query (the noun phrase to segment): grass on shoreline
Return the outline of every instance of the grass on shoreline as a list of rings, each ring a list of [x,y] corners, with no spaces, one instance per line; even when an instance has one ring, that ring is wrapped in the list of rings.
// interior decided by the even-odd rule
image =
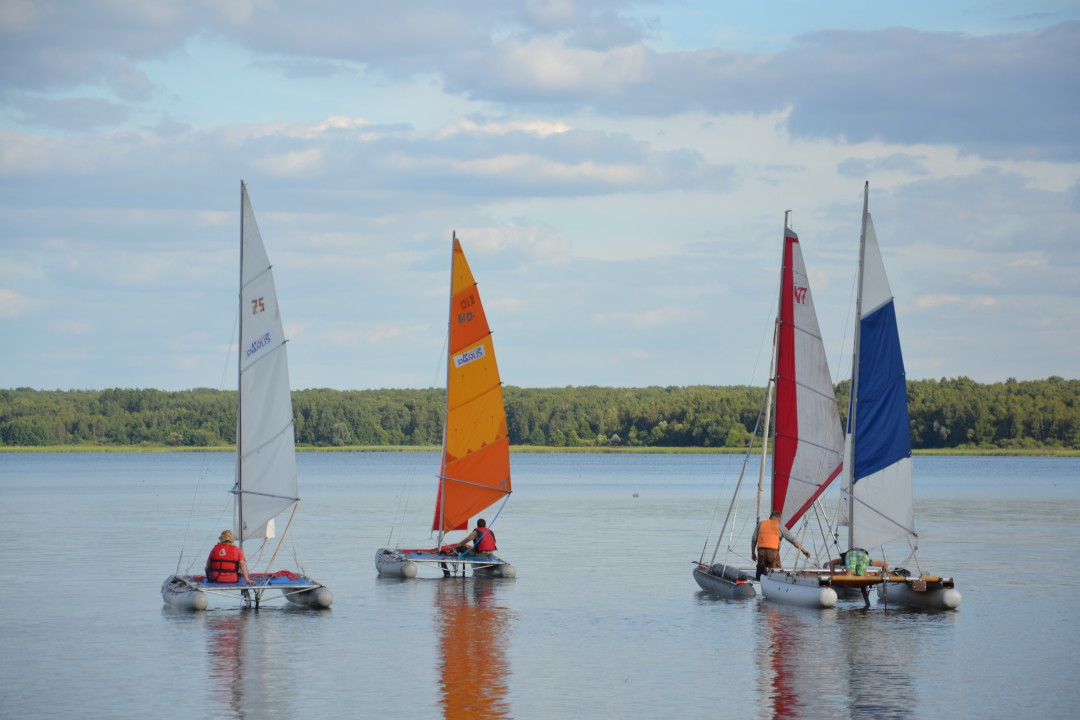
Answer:
[[[78,445],[64,446],[0,446],[0,453],[132,453],[213,452],[235,452],[235,446],[181,447],[158,445],[107,446]],[[511,446],[512,453],[619,454],[744,454],[745,448],[653,447],[579,447]],[[1046,457],[1080,457],[1080,449],[1058,448],[1016,449],[988,448],[958,448],[954,449],[914,450],[914,455],[959,456]],[[297,452],[436,452],[441,449],[437,446],[364,446],[316,447],[299,445]]]

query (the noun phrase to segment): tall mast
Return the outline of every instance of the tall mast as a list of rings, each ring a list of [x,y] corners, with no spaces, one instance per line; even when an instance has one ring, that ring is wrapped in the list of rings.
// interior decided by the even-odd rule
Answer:
[[[448,303],[446,375],[446,405],[444,415],[442,447],[439,478],[440,485],[439,498],[439,530],[437,547],[441,547],[445,535],[444,524],[446,497],[446,474],[445,470],[447,425],[449,419],[450,399],[450,392],[449,383],[451,375],[452,349],[450,345],[452,332],[454,281],[454,267],[456,239],[456,231],[452,231],[450,274]]]
[[[852,549],[854,532],[854,508],[855,464],[857,401],[861,336],[864,264],[868,211],[868,180],[864,186],[864,201],[861,226],[856,305],[856,317],[853,350],[853,365],[849,404],[849,414],[850,456],[847,460],[849,466],[848,473],[850,480],[848,490],[848,549]]]
[[[242,369],[244,313],[243,293],[244,275],[244,222],[245,216],[244,207],[245,203],[246,187],[241,179],[241,195],[240,254],[238,296],[238,322],[237,385],[236,478],[237,493],[236,497],[237,517],[238,526],[236,530],[238,547],[242,548],[244,536],[243,511],[242,462],[242,401],[241,397],[242,385],[240,378]]]
[[[764,477],[767,454],[769,428],[773,403],[773,398],[776,381],[781,308],[783,295],[784,262],[787,232],[789,224],[790,209],[784,214],[784,231],[782,235],[781,252],[781,274],[777,313],[774,323],[774,331],[770,363],[769,380],[767,388],[766,404],[762,440],[762,453],[759,471],[759,478],[757,498],[757,519],[759,523],[762,518],[762,508]],[[775,498],[771,498],[771,502],[775,503]],[[774,458],[774,473],[775,471],[775,456]]]
[[[768,448],[769,430],[775,383],[778,337],[778,321],[774,321],[774,328],[773,344],[772,348],[769,379],[767,389],[766,404],[762,437],[762,445],[757,498],[757,519],[759,523],[762,518],[762,506],[765,469]]]

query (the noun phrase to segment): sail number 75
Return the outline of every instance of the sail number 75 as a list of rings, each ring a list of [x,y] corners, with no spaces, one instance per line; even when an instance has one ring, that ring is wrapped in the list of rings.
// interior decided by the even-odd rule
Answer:
[[[258,314],[265,311],[265,305],[263,297],[259,297],[251,300],[252,306],[252,314]]]

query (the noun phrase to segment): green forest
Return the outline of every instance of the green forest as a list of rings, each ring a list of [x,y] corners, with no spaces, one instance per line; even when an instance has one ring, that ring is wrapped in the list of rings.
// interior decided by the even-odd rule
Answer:
[[[509,436],[512,445],[563,448],[746,448],[764,397],[764,388],[729,386],[618,388],[593,386],[531,389],[508,386],[504,388]],[[232,446],[235,442],[235,391],[200,389],[173,392],[150,389],[47,391],[21,388],[0,390],[0,447],[151,447],[206,448]],[[912,447],[916,450],[1080,450],[1080,381],[1059,378],[982,384],[963,378],[908,381]],[[440,445],[445,397],[443,389],[398,389],[349,391],[310,389],[292,392],[296,437],[301,447],[429,447]],[[847,407],[848,383],[836,386],[842,416]]]

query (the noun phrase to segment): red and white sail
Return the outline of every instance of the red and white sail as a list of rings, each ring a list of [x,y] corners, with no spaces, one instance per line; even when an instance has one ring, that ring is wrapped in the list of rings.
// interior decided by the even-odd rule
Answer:
[[[788,528],[792,527],[841,471],[843,463],[844,437],[833,387],[798,237],[792,230],[785,229],[777,335],[775,423],[774,430],[772,508],[782,513],[781,521]]]

